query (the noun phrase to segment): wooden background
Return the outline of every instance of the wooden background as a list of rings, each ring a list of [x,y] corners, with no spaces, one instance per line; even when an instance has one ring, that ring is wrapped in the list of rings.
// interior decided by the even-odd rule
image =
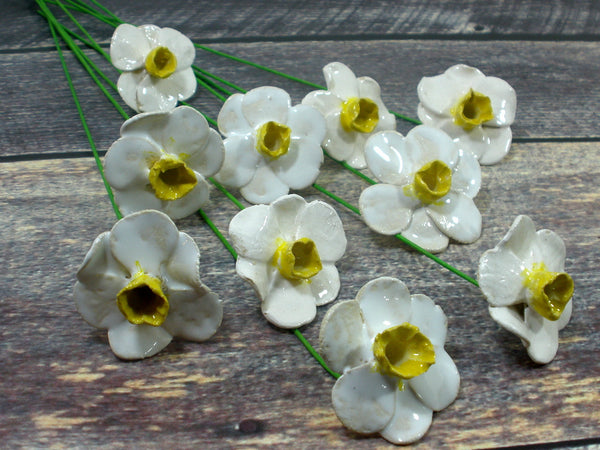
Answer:
[[[436,75],[455,63],[467,63],[508,81],[517,91],[518,109],[511,152],[499,165],[483,168],[483,187],[475,200],[483,216],[483,235],[474,245],[451,245],[442,258],[473,276],[481,253],[500,241],[517,214],[530,214],[538,227],[555,230],[567,243],[566,269],[576,281],[573,318],[561,334],[557,359],[545,367],[531,363],[517,338],[504,331],[489,318],[483,295],[473,286],[391,238],[371,233],[356,215],[336,204],[350,241],[347,252],[339,264],[342,286],[339,299],[351,299],[365,282],[380,276],[395,276],[405,281],[412,293],[426,293],[443,307],[450,321],[446,348],[462,373],[459,397],[450,407],[438,414],[418,448],[476,448],[538,445],[572,447],[600,445],[600,319],[598,309],[600,189],[600,1],[397,1],[227,1],[106,0],[104,4],[123,19],[139,25],[149,23],[176,28],[195,41],[324,85],[320,68],[335,59],[348,64],[358,76],[367,75],[379,80],[387,107],[416,118],[416,85],[422,76]],[[0,252],[3,269],[0,274],[0,447],[208,448],[368,448],[389,446],[379,437],[360,437],[344,429],[334,414],[329,393],[335,381],[322,370],[292,334],[270,326],[263,318],[251,287],[236,276],[232,258],[198,215],[177,222],[179,228],[192,236],[201,247],[201,277],[224,301],[225,317],[219,332],[205,344],[175,341],[153,359],[123,363],[110,352],[105,331],[93,329],[79,317],[71,295],[76,271],[96,235],[114,226],[115,218],[92,158],[46,24],[32,1],[3,0],[0,6]],[[121,119],[69,53],[65,55],[98,149],[104,152],[117,137]],[[286,88],[297,104],[310,88],[198,50],[196,64],[246,88],[269,84]],[[317,182],[355,204],[365,183],[328,160]],[[215,190],[205,211],[223,232],[237,209]],[[190,103],[215,118],[221,102],[200,89]],[[81,17],[93,37],[106,45],[113,31],[109,26]],[[316,345],[320,322],[327,308],[323,306],[314,322],[301,330]],[[310,200],[325,197],[312,188],[299,192]],[[116,72],[94,55],[95,60],[116,80]],[[400,121],[397,129],[404,133],[413,126]]]

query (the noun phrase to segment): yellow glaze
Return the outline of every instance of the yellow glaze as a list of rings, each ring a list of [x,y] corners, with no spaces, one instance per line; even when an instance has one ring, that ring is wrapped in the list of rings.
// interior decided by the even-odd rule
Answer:
[[[145,62],[145,67],[149,74],[155,77],[162,78],[166,78],[173,74],[177,67],[177,60],[174,54],[166,47],[155,47],[147,56]]]
[[[531,292],[530,306],[543,317],[549,320],[554,321],[558,320],[567,304],[571,298],[574,290],[574,283],[571,277],[566,273],[553,272],[549,271],[543,262],[534,264],[530,270],[526,269],[521,273],[524,279],[524,285]]]
[[[188,194],[197,185],[197,179],[195,173],[180,159],[171,155],[163,155],[160,159],[153,164],[149,173],[149,182],[154,191],[157,198],[169,201],[181,198]]]
[[[282,241],[277,248],[273,256],[273,263],[278,269],[282,276],[289,280],[308,280],[320,272],[323,266],[315,244],[310,238],[302,238],[292,242]]]
[[[450,190],[452,182],[452,171],[445,163],[439,160],[435,160],[426,164],[415,173],[413,184],[413,189],[414,193],[419,200],[426,204],[431,204],[448,194]]]
[[[454,123],[467,131],[468,131],[481,124],[494,118],[490,98],[480,93],[473,91],[471,88],[468,93],[458,101],[458,103],[449,111],[454,118]]]
[[[402,380],[410,379],[425,373],[435,362],[435,351],[432,343],[425,335],[420,332],[419,328],[409,323],[405,323],[389,328],[376,336],[373,345],[373,352],[377,363],[376,370],[383,374],[398,377]],[[403,388],[402,382],[398,387]]]
[[[291,129],[285,125],[272,121],[270,121],[263,124],[259,129],[257,135],[257,149],[259,153],[272,159],[276,159],[288,152],[291,138]]]
[[[136,325],[145,324],[156,326],[160,326],[165,320],[168,314],[169,308],[169,303],[165,294],[163,293],[161,280],[157,278],[140,271],[134,275],[133,279],[117,294],[117,304],[121,312],[129,322]]]
[[[369,133],[373,131],[379,122],[378,107],[376,103],[367,98],[360,98],[352,97],[343,102],[340,117],[340,121],[343,128],[346,132],[358,131],[364,133]]]

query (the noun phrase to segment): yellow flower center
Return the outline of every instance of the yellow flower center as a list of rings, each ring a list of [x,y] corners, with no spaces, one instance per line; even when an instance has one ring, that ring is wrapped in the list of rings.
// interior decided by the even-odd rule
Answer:
[[[471,88],[468,93],[458,101],[458,103],[449,111],[454,118],[454,123],[459,126],[468,131],[481,124],[494,118],[490,98],[480,93],[473,91]]]
[[[140,270],[133,278],[117,295],[117,304],[121,312],[129,322],[136,325],[147,324],[154,326],[160,326],[165,320],[168,314],[169,308],[169,302],[161,287],[161,281],[157,278],[146,274]]]
[[[150,184],[154,190],[156,197],[162,200],[175,200],[184,197],[194,188],[197,183],[197,179],[195,173],[180,159],[171,155],[165,155],[152,165],[149,174],[149,180]]]
[[[549,320],[554,321],[558,320],[567,304],[571,298],[574,290],[574,283],[571,277],[566,273],[553,272],[549,271],[543,262],[534,264],[530,270],[526,269],[521,273],[524,279],[523,285],[528,288],[531,294],[530,305],[543,317]]]
[[[270,121],[263,124],[259,129],[257,135],[257,149],[259,153],[272,159],[276,159],[288,152],[291,136],[291,129],[285,125],[272,121]]]
[[[420,201],[426,204],[430,204],[445,196],[450,190],[452,182],[452,171],[445,163],[439,160],[435,160],[426,164],[417,171],[414,177],[413,185],[414,193]]]
[[[162,78],[166,78],[173,74],[177,67],[177,60],[174,54],[166,47],[156,47],[150,51],[145,60],[145,67],[149,74],[155,77]]]
[[[364,133],[369,133],[374,130],[378,123],[379,117],[377,104],[368,98],[360,98],[352,97],[343,102],[340,117],[341,125],[346,132],[358,131]]]
[[[307,280],[319,273],[322,268],[322,264],[315,244],[310,238],[302,238],[292,242],[282,241],[277,248],[273,256],[273,265],[277,266],[282,276],[289,280]]]
[[[410,379],[425,373],[435,362],[435,352],[433,344],[425,335],[420,332],[419,328],[409,323],[405,323],[389,328],[376,336],[373,345],[373,351],[377,365],[376,370],[383,374],[398,377],[402,380]]]

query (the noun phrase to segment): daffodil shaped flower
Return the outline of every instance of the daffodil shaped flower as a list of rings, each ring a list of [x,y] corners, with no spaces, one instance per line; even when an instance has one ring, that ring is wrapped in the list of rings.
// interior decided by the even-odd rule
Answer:
[[[479,164],[473,155],[458,148],[449,136],[440,130],[425,126],[417,126],[410,131],[406,137],[395,131],[382,132],[373,136],[367,141],[365,153],[369,169],[381,183],[368,187],[360,194],[359,205],[364,221],[370,228],[379,233],[393,235],[399,233],[429,251],[438,252],[446,249],[450,238],[462,243],[474,242],[481,234],[481,216],[473,200],[480,188],[481,176]]]
[[[492,249],[485,252],[481,257],[478,270],[478,283],[489,303],[489,311],[493,319],[504,328],[520,337],[532,360],[541,364],[545,364],[553,360],[558,350],[558,331],[565,327],[571,317],[572,309],[573,280],[564,270],[564,265],[566,252],[563,240],[554,232],[544,229],[536,232],[534,222],[527,216],[521,215],[516,218],[505,237]]]
[[[190,39],[172,28],[160,28],[154,25],[145,25],[138,27],[128,24],[122,24],[117,27],[111,39],[110,52],[111,61],[115,67],[123,72],[119,77],[117,85],[119,93],[128,106],[138,112],[165,111],[173,109],[179,101],[186,100],[194,94],[196,87],[196,80],[191,66],[195,57],[195,49]]]
[[[381,98],[380,88],[377,82],[369,77],[362,77],[356,78],[353,72],[345,65],[339,62],[333,62],[322,68],[328,89],[310,92],[301,103],[317,108],[324,116],[327,124],[327,132],[322,144],[332,157],[341,161],[347,161],[350,166],[359,169],[366,167],[364,152],[365,143],[368,138],[375,133],[386,130],[394,130],[396,125],[395,117],[386,108]]]
[[[341,302],[332,306],[323,320],[320,332],[321,353],[331,369],[343,374],[335,383],[332,393],[333,406],[338,417],[345,426],[356,432],[364,434],[378,433],[387,440],[396,444],[406,444],[421,439],[431,424],[433,411],[440,411],[452,403],[458,395],[460,379],[456,366],[444,348],[448,321],[441,308],[425,295],[411,295],[404,283],[395,278],[383,277],[371,281],[361,288],[355,300]]]
[[[326,203],[319,201],[307,202],[300,196],[293,194],[281,197],[269,205],[256,205],[242,210],[230,221],[229,232],[234,247],[238,254],[236,269],[239,276],[251,283],[262,302],[262,312],[268,321],[281,328],[294,329],[314,320],[317,306],[330,302],[336,298],[340,287],[339,275],[334,263],[344,255],[347,242],[341,221],[334,209]]]
[[[418,115],[423,124],[442,129],[462,148],[473,153],[481,164],[488,165],[497,163],[508,153],[512,139],[511,125],[514,121],[516,109],[516,95],[514,89],[505,81],[496,77],[486,76],[478,69],[461,64],[450,67],[441,75],[422,78],[417,88],[419,100]]]
[[[205,178],[217,172],[221,166],[224,156],[223,142],[219,134],[208,127],[206,119],[195,109],[186,106],[182,106],[168,112],[142,113],[126,121],[121,128],[121,138],[114,142],[108,151],[104,161],[106,177],[114,192],[116,202],[124,215],[146,209],[162,210],[174,219],[185,217],[197,211],[209,199],[209,187]]]
[[[119,357],[125,359],[139,359],[149,357],[159,352],[175,337],[196,341],[203,341],[211,337],[219,327],[222,317],[222,306],[217,296],[199,280],[199,250],[192,238],[178,230],[168,216],[161,212],[149,210],[132,214],[118,221],[110,232],[105,232],[96,238],[77,274],[77,281],[74,288],[74,296],[77,308],[85,320],[95,327],[108,330],[108,339],[113,352]]]

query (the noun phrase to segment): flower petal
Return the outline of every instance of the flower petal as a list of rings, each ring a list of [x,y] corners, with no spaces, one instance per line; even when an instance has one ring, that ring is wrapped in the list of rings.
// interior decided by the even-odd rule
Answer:
[[[441,346],[435,346],[435,363],[424,373],[406,382],[415,393],[420,400],[428,407],[435,411],[439,411],[450,405],[456,398],[458,394],[460,382],[460,376],[457,368],[453,360]]]
[[[316,317],[316,304],[308,283],[303,281],[297,282],[292,282],[276,274],[273,280],[273,283],[262,303],[262,313],[269,322],[281,328],[290,329],[294,329],[311,322]]]
[[[240,192],[247,201],[254,204],[269,203],[281,196],[289,193],[289,186],[284,183],[281,179],[277,177],[270,167],[265,165],[258,167],[251,181],[240,189]]]
[[[201,148],[196,149],[185,161],[193,170],[201,174],[205,177],[209,177],[217,173],[222,166],[224,159],[225,153],[223,141],[217,131],[208,128],[208,137],[205,141],[205,145]]]
[[[364,145],[366,141],[366,135],[362,133],[356,135],[355,143],[353,147],[353,152],[346,160],[349,166],[355,169],[363,169],[367,167],[367,165],[364,153]]]
[[[326,134],[323,140],[322,144],[331,157],[339,161],[343,161],[350,157],[354,152],[356,144],[358,133],[348,133],[342,128],[340,120],[340,111],[335,112],[330,114],[325,117],[327,128]]]
[[[516,111],[516,105],[517,103],[515,90],[505,81],[496,77],[489,76],[481,80],[477,80],[473,85],[473,90],[482,93],[490,98],[494,117],[492,120],[485,122],[484,126],[492,126],[496,127],[509,126],[514,122]]]
[[[451,191],[450,193],[440,200],[440,204],[434,203],[429,205],[426,209],[435,224],[444,234],[457,241],[463,243],[471,243],[477,240],[481,233],[482,220],[481,215],[475,204],[471,198],[463,194]]]
[[[291,130],[291,136],[292,140],[299,139],[312,141],[319,147],[325,135],[326,129],[324,117],[317,109],[307,105],[300,104],[290,108],[288,112],[287,125]]]
[[[272,202],[270,206],[270,212],[278,224],[280,236],[284,241],[291,241],[296,239],[297,229],[299,222],[304,210],[308,204],[304,199],[304,198],[296,194],[290,194],[281,197]]]
[[[404,160],[404,170],[408,170],[411,176],[423,166],[428,163],[434,160],[439,160],[445,163],[453,172],[459,159],[459,149],[448,135],[443,131],[439,129],[423,125],[419,125],[412,129],[406,136],[406,154],[408,158]]]
[[[524,292],[523,279],[521,274],[525,268],[523,261],[518,258],[510,251],[504,247],[497,247],[483,253],[478,266],[478,284],[487,300],[491,306],[507,306],[520,303],[524,296]]]
[[[321,271],[310,279],[310,288],[315,299],[317,307],[318,306],[324,305],[334,300],[338,295],[340,288],[340,280],[338,271],[334,264],[330,263],[324,263]]]
[[[267,295],[270,284],[271,273],[277,270],[272,264],[258,261],[240,256],[237,257],[236,264],[236,272],[240,277],[251,284],[259,297],[262,301]]]
[[[533,255],[531,243],[535,242],[537,237],[534,223],[533,223],[532,219],[525,215],[518,215],[511,225],[507,233],[497,245],[496,247],[505,249],[513,253],[516,257],[524,262],[526,266],[530,263],[537,262],[532,260]]]
[[[512,138],[512,133],[510,128],[506,127],[499,128],[485,127],[477,127],[467,133],[461,128],[456,126],[452,129],[444,127],[444,129],[452,136],[459,147],[474,154],[482,165],[491,165],[497,163],[507,154],[510,149]]]
[[[383,438],[395,444],[408,444],[419,440],[428,430],[432,422],[432,410],[422,403],[414,394],[411,389],[406,388],[402,391],[396,388],[395,395],[395,410],[392,418],[388,424],[380,433]]]
[[[386,329],[399,324],[410,321],[411,313],[411,297],[407,287],[403,282],[395,278],[387,277],[380,277],[369,282],[360,289],[355,299],[359,304],[366,324],[372,338]]]
[[[143,183],[140,182],[134,185],[130,185],[124,190],[113,190],[116,203],[121,213],[125,216],[127,216],[135,212],[146,210],[161,210],[163,206],[163,201],[157,198],[153,190],[147,188],[147,182]]]
[[[366,141],[365,148],[365,156],[369,169],[380,182],[402,186],[412,182],[410,170],[405,170],[404,166],[405,162],[408,158],[405,138],[399,133],[395,131],[385,131],[373,135]]]
[[[566,248],[563,240],[558,234],[550,230],[544,229],[536,232],[536,239],[531,243],[532,245],[533,255],[536,262],[543,261],[549,271],[560,272],[564,272],[564,264],[566,256]]]
[[[323,153],[319,143],[315,142],[310,139],[296,139],[291,141],[289,151],[284,155],[269,163],[269,165],[276,176],[292,189],[303,189],[313,184],[319,175],[320,167],[323,161]]]
[[[321,90],[313,91],[306,95],[302,101],[302,104],[311,106],[317,109],[324,116],[341,109],[342,100],[332,92]]]
[[[124,71],[130,71],[142,68],[144,66],[146,56],[150,50],[150,46],[146,38],[143,30],[135,26],[128,24],[121,24],[116,29],[111,39],[110,50],[110,56],[112,64],[118,69]]]
[[[263,86],[251,90],[244,94],[241,106],[242,113],[252,128],[254,128],[268,121],[273,121],[284,124],[288,121],[288,111],[291,106],[291,100],[289,94],[284,90],[280,88],[268,86]]]
[[[447,323],[447,319],[443,311],[440,306],[435,304],[428,296],[421,294],[414,294],[411,298],[411,307],[412,313],[410,319],[411,324],[417,326],[424,335],[436,346],[443,346],[446,338]]]
[[[420,203],[416,199],[405,195],[403,191],[402,187],[390,184],[377,184],[368,187],[362,192],[359,198],[359,208],[364,221],[370,228],[379,233],[389,235],[393,235],[403,231],[409,226],[413,213],[413,209]]]
[[[339,62],[333,62],[328,64],[323,68],[323,72],[328,89],[341,99],[346,99],[359,96],[358,85],[354,74],[349,67]]]
[[[340,373],[350,368],[361,365],[369,361],[373,356],[369,337],[365,328],[359,303],[353,300],[335,303],[328,311],[322,321],[319,335],[320,351],[331,369]]]
[[[137,88],[142,79],[149,75],[143,70],[138,70],[133,72],[123,72],[119,77],[117,83],[117,88],[120,95],[127,105],[136,112],[139,112],[140,110],[137,100]]]
[[[248,122],[242,111],[242,103],[244,95],[237,92],[228,98],[220,110],[217,121],[219,130],[224,136],[228,137],[234,134],[240,134],[244,135],[253,133],[253,129]]]
[[[182,290],[191,286],[195,286],[201,283],[199,273],[199,263],[200,251],[194,240],[187,234],[179,232],[178,241],[177,245],[174,251],[164,267],[163,276],[163,281],[167,286],[169,290],[176,289]]]
[[[158,40],[161,46],[167,47],[175,56],[177,60],[177,70],[189,68],[193,63],[195,56],[195,47],[189,38],[180,32],[171,28],[166,27],[160,29],[158,33]]]
[[[533,361],[539,364],[546,364],[552,361],[556,355],[558,348],[558,324],[554,322],[545,319],[532,308],[526,307],[524,313],[524,320],[526,325],[529,330],[529,335],[526,344],[528,354]]]
[[[74,287],[73,295],[77,309],[85,321],[96,328],[105,329],[115,326],[124,320],[124,318],[117,305],[116,296],[120,289],[114,291],[113,297],[107,292],[100,292],[95,288],[90,288],[82,283],[77,282]],[[122,289],[127,283],[122,283],[120,287]]]
[[[295,239],[299,239],[305,237],[311,239],[315,244],[319,253],[321,260],[325,262],[334,262],[342,257],[346,249],[347,241],[341,220],[333,207],[322,201],[316,200],[311,202],[303,209],[298,218],[298,226]]]
[[[108,332],[109,343],[114,353],[120,358],[130,360],[146,358],[155,355],[169,344],[173,337],[167,331],[160,327],[156,327],[148,325],[136,325],[132,324],[127,321],[124,321],[117,326],[110,328]]]
[[[449,242],[449,238],[439,230],[427,213],[425,208],[419,208],[414,211],[410,225],[400,234],[414,243],[427,250],[434,253],[444,251],[447,247]]]
[[[160,159],[160,151],[154,143],[141,137],[133,136],[127,136],[119,139],[112,144],[105,156],[104,163],[105,174],[108,182],[114,189],[126,189],[132,186],[145,186],[149,183],[148,176],[150,167],[154,161]]]
[[[230,187],[239,188],[249,183],[255,174],[261,157],[255,147],[255,141],[253,137],[249,135],[232,135],[224,140],[224,145],[225,153],[223,163],[216,177],[218,181]]]
[[[395,404],[395,397],[398,387],[388,379],[372,369],[372,363],[369,362],[351,369],[344,373],[336,382],[332,391],[332,402],[336,414],[344,426],[356,432],[365,434],[377,432],[386,427],[393,415]]]
[[[196,172],[195,174],[197,182],[193,189],[183,197],[173,201],[164,201],[161,209],[170,217],[174,220],[184,218],[198,211],[203,206],[208,203],[209,197],[209,184],[202,176]]]
[[[459,192],[471,198],[475,197],[479,191],[481,184],[481,170],[480,165],[476,158],[472,153],[461,149],[459,152],[460,154],[459,161],[452,175],[452,190]]]
[[[126,278],[128,274],[114,259],[110,253],[110,248],[109,244],[110,232],[104,232],[97,237],[94,241],[77,273],[77,280],[87,287],[96,291],[99,295],[104,296],[109,298],[115,296],[122,288],[127,283]]]
[[[242,210],[233,217],[229,225],[229,233],[232,243],[239,255],[248,258],[263,262],[270,262],[278,245],[276,241],[280,234],[277,220],[272,216],[268,205],[256,205]]]
[[[133,108],[140,112],[153,112],[157,111],[164,112],[174,109],[177,103],[177,96],[169,92],[165,92],[159,88],[159,83],[164,80],[155,79],[149,75],[147,75],[141,78],[141,79],[136,87],[135,96],[137,108]],[[178,74],[174,74],[170,76],[173,77]]]
[[[141,269],[150,274],[157,276],[161,274],[161,266],[171,255],[176,248],[179,241],[179,233],[175,225],[167,215],[158,211],[145,210],[129,215],[117,222],[111,231],[110,240],[110,246],[113,256],[133,274],[137,273]]]

